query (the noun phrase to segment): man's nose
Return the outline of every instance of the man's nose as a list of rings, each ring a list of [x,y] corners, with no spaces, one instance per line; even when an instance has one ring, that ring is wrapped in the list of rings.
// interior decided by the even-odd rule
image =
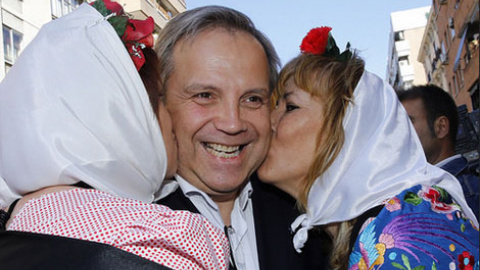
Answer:
[[[246,120],[242,115],[242,108],[238,103],[234,102],[230,102],[223,105],[219,111],[215,121],[215,127],[220,130],[228,134],[233,135],[243,132],[247,130],[247,124]]]

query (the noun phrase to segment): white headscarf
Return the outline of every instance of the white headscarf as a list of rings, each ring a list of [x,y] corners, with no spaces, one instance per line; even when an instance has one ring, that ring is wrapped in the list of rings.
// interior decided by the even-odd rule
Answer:
[[[293,231],[300,227],[294,237],[294,245],[298,252],[307,240],[307,231],[314,226],[350,220],[405,190],[418,184],[437,185],[448,191],[472,221],[478,226],[475,216],[466,203],[460,184],[452,175],[438,168],[427,163],[422,147],[408,116],[392,88],[375,75],[365,71],[354,91],[354,97],[348,108],[344,119],[345,141],[340,153],[331,166],[323,175],[316,179],[308,195],[307,210],[306,214],[299,216],[292,225]]]
[[[158,122],[150,104],[146,90],[136,69],[122,42],[109,22],[91,6],[83,4],[75,11],[45,25],[21,55],[0,85],[0,207],[6,207],[15,199],[27,193],[52,185],[69,185],[82,181],[97,189],[116,195],[152,203],[166,172],[166,152]]]

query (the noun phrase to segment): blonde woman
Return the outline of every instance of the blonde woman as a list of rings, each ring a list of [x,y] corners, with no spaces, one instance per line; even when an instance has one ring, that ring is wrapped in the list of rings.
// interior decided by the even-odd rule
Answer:
[[[479,238],[478,225],[471,209],[467,206],[460,186],[454,177],[442,170],[428,164],[419,141],[407,115],[391,87],[376,76],[364,70],[364,62],[348,48],[341,54],[327,26],[313,29],[304,39],[301,46],[302,53],[287,64],[281,72],[277,90],[277,106],[272,115],[273,136],[269,154],[258,172],[260,178],[284,190],[297,199],[299,204],[305,211],[292,225],[295,248],[300,252],[308,236],[307,231],[315,227],[324,228],[334,240],[330,258],[331,268],[337,269],[473,269],[468,267],[478,266]]]

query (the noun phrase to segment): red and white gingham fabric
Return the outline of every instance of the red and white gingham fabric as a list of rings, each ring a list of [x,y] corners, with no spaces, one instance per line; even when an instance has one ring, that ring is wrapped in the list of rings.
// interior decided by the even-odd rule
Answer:
[[[222,231],[215,227],[200,215],[184,211],[174,211],[165,206],[154,204],[149,204],[134,200],[116,197],[101,191],[89,189],[73,189],[71,190],[48,194],[36,199],[31,200],[25,204],[8,228],[10,230],[48,234],[98,242],[111,245],[174,269],[227,269],[229,252],[228,241]]]

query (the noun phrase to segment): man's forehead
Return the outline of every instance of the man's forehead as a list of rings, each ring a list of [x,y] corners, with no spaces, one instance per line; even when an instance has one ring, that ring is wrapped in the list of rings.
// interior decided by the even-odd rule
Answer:
[[[423,101],[420,97],[416,98],[409,99],[402,101],[402,103],[407,111],[408,115],[412,118],[425,117],[426,115],[426,110]]]
[[[258,43],[263,51],[265,51],[259,40],[250,33],[239,29],[230,29],[223,27],[212,27],[201,30],[197,33],[187,34],[185,35],[176,42],[174,46],[174,57],[175,55],[175,51],[179,51],[188,50],[195,45],[200,42],[204,41],[204,37],[208,36],[207,40],[209,39],[216,38],[221,36],[225,37],[225,35],[229,36],[234,40],[240,40],[254,43]]]

